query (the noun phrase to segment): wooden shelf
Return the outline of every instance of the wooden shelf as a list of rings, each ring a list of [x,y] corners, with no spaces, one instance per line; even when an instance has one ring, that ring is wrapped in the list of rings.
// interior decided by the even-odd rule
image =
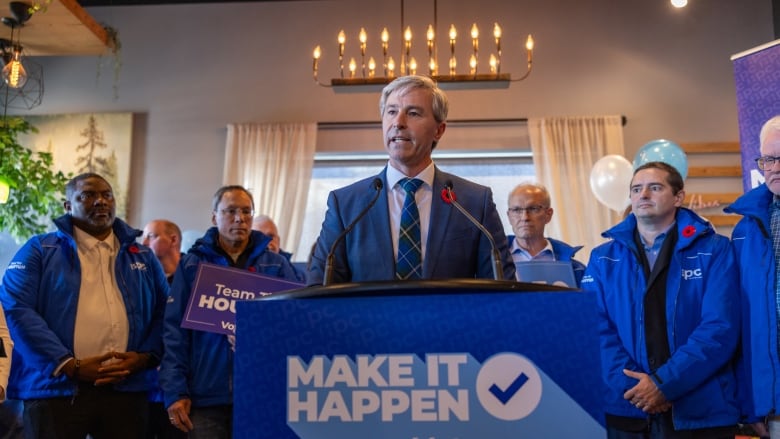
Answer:
[[[742,177],[742,171],[741,166],[737,165],[735,166],[717,166],[695,167],[689,167],[687,177]]]
[[[688,143],[682,143],[680,146],[686,154],[715,153],[740,153],[741,151],[739,142],[692,142]]]

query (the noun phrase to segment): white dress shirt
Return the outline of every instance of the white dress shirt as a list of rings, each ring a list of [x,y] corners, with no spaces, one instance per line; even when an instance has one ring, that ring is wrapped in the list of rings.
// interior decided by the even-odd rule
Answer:
[[[394,257],[398,255],[398,246],[400,230],[400,223],[406,192],[398,183],[402,179],[408,177],[396,169],[388,162],[386,174],[387,183],[390,189],[388,192],[388,206],[390,218],[391,233],[393,245]],[[413,178],[421,179],[423,183],[415,193],[415,200],[418,208],[420,219],[421,243],[421,253],[422,261],[425,261],[428,233],[430,218],[432,198],[432,185],[434,177],[434,164],[432,163]]]
[[[126,352],[129,334],[129,324],[125,305],[115,277],[115,265],[117,252],[120,246],[116,237],[112,232],[105,240],[101,241],[74,226],[74,237],[76,241],[81,268],[81,279],[74,335],[74,351],[76,358],[82,358],[100,355],[110,351]]]

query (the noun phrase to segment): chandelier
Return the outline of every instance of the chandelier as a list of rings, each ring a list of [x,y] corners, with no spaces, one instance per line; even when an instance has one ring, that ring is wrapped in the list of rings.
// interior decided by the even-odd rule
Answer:
[[[429,25],[424,35],[427,48],[427,57],[420,63],[412,54],[413,32],[410,26],[403,27],[404,2],[401,0],[401,18],[402,42],[397,65],[390,49],[390,33],[386,27],[378,33],[381,53],[377,50],[378,60],[367,53],[369,37],[367,31],[361,27],[357,36],[358,60],[353,56],[346,58],[347,38],[345,31],[340,29],[336,39],[338,52],[338,76],[330,80],[330,85],[319,81],[319,64],[323,51],[318,44],[313,51],[313,79],[319,86],[330,87],[361,85],[380,85],[389,83],[398,76],[411,75],[426,75],[439,83],[472,83],[478,87],[508,87],[509,83],[524,80],[530,75],[532,69],[534,42],[532,35],[528,35],[525,43],[527,66],[523,75],[515,79],[501,70],[502,56],[502,28],[498,23],[494,23],[492,37],[487,51],[489,55],[480,60],[484,53],[480,53],[480,30],[476,23],[472,24],[467,38],[461,38],[458,29],[451,23],[445,39],[449,43],[447,52],[442,58],[445,63],[443,67],[439,64],[438,47],[437,2],[434,0],[434,23]],[[467,59],[457,59],[455,50],[456,44],[464,44],[463,39],[469,47],[469,55]]]

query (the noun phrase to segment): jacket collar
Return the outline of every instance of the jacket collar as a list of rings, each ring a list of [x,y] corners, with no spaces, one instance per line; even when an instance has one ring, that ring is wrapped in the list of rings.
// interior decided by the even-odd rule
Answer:
[[[687,247],[700,236],[715,233],[715,230],[709,222],[688,208],[681,207],[677,209],[676,218],[676,227],[678,234],[678,239],[675,249],[681,249]],[[633,239],[633,233],[637,225],[636,216],[632,213],[624,220],[613,227],[602,233],[603,237],[613,239],[632,249],[636,250],[636,246]]]
[[[142,231],[131,227],[121,219],[115,217],[112,227],[112,229],[117,238],[122,245],[134,243],[138,237],[142,235]],[[72,217],[70,214],[66,214],[54,219],[54,223],[58,229],[62,234],[66,235],[72,239],[74,239],[74,226],[72,221]]]
[[[725,213],[734,213],[755,218],[761,222],[768,229],[769,224],[770,206],[774,200],[774,195],[764,183],[749,191],[740,197],[732,204],[723,209]]]

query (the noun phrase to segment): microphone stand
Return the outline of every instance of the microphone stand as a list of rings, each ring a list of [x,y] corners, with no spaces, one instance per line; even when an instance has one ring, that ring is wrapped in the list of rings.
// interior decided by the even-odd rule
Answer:
[[[368,212],[378,200],[380,194],[382,193],[383,183],[381,179],[377,177],[372,182],[371,186],[376,192],[374,196],[367,206],[360,213],[341,233],[334,241],[327,256],[322,285],[326,286],[330,284],[332,279],[334,267],[335,251],[337,246],[355,226]]]
[[[501,257],[493,237],[486,228],[469,213],[460,203],[456,201],[452,189],[452,183],[448,180],[445,184],[446,198],[444,201],[452,205],[465,216],[472,223],[481,231],[483,235],[487,237],[491,246],[491,259],[493,270],[494,280],[503,280],[503,271],[501,263]]]

